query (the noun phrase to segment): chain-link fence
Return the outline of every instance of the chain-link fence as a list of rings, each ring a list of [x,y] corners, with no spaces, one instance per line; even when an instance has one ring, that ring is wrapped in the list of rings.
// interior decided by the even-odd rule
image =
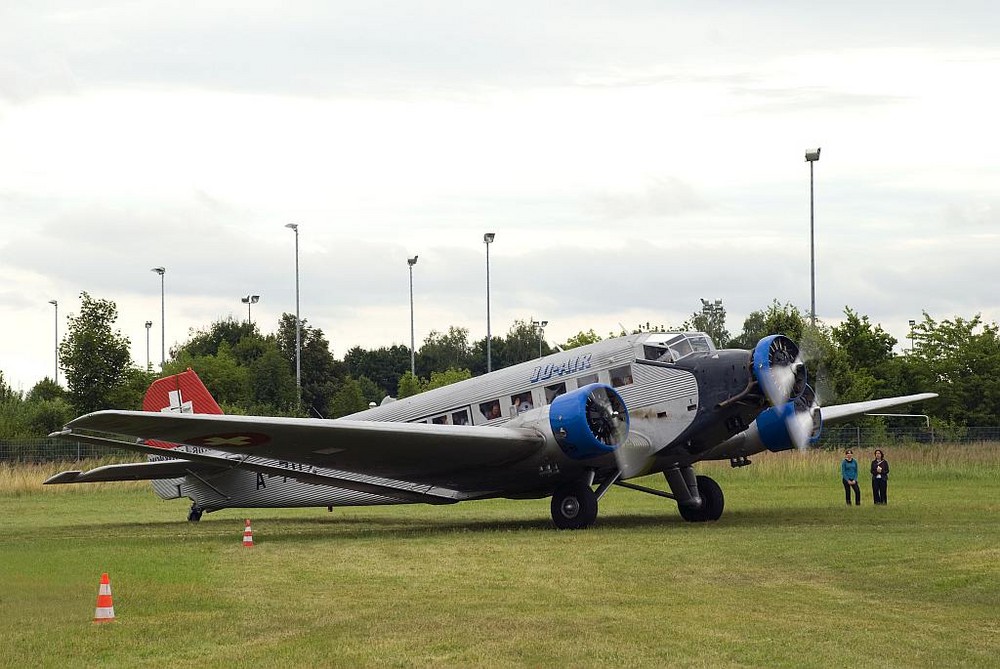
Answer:
[[[92,458],[104,458],[125,453],[123,450],[64,440],[43,438],[37,439],[6,441],[0,440],[0,461],[36,463],[51,461],[76,461]]]
[[[918,426],[902,427],[870,426],[824,426],[817,448],[847,448],[889,447],[904,444],[1000,442],[1000,427],[981,427],[947,428]],[[0,461],[17,462],[76,461],[85,459],[121,455],[128,453],[124,450],[56,439],[35,439],[31,440],[0,441]],[[139,460],[143,457],[139,454],[134,454]]]

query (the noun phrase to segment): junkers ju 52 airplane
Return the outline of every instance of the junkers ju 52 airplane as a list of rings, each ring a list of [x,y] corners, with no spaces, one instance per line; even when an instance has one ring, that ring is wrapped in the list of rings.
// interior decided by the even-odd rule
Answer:
[[[734,466],[747,464],[754,453],[804,447],[818,438],[823,423],[937,396],[927,393],[820,408],[797,347],[787,336],[773,335],[762,339],[753,350],[717,350],[708,335],[694,332],[640,334],[607,340],[531,361],[334,420],[225,415],[192,370],[153,382],[144,400],[144,411],[97,411],[77,418],[52,436],[144,452],[149,461],[62,472],[47,480],[47,484],[149,479],[162,499],[191,498],[190,520],[199,520],[203,512],[229,508],[371,505],[413,503],[443,504],[497,497],[521,499],[551,497],[552,519],[558,528],[585,528],[596,522],[599,500],[613,484],[674,499],[684,520],[695,522],[719,520],[724,508],[724,493],[712,478],[694,473],[698,461],[729,459]],[[631,483],[627,479],[662,472],[670,493]]]

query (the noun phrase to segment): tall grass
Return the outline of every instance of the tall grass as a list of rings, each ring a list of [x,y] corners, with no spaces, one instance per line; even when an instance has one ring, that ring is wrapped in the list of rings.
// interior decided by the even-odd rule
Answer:
[[[1000,475],[1000,443],[977,443],[973,444],[918,444],[882,449],[891,469],[890,479],[894,481],[906,481],[916,476],[925,477],[984,479],[997,480]],[[844,456],[843,450],[812,449],[804,451],[789,451],[778,453],[763,452],[752,457],[753,465],[730,472],[729,462],[704,463],[696,468],[727,479],[735,475],[753,480],[762,478],[800,481],[821,478],[839,477],[839,465]],[[868,479],[868,466],[873,456],[874,448],[864,450],[852,449],[859,464],[859,474],[863,482]]]
[[[78,461],[55,461],[40,463],[22,463],[0,462],[0,497],[22,496],[43,491],[47,494],[77,494],[103,487],[115,488],[133,488],[138,485],[150,485],[145,482],[121,482],[78,484],[43,486],[43,481],[58,473],[69,470],[87,470],[106,465],[117,464],[123,461],[120,456],[111,457]]]

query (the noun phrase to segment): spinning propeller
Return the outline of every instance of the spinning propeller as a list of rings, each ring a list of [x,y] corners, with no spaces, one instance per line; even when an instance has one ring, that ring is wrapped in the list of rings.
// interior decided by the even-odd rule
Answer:
[[[628,421],[624,403],[617,393],[611,394],[606,387],[597,387],[588,395],[585,407],[587,422],[595,438],[609,446],[616,447],[623,443],[628,433]]]
[[[782,335],[771,335],[760,340],[752,353],[753,373],[764,395],[773,406],[760,414],[757,419],[761,435],[770,450],[783,450],[794,446],[801,450],[818,440],[822,425],[820,409],[815,392],[806,382],[806,368],[798,347],[791,339]]]

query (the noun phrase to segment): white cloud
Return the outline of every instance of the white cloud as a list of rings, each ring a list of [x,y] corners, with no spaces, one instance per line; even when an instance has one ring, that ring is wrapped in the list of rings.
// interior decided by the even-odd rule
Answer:
[[[165,265],[168,346],[222,316],[245,317],[240,295],[261,294],[253,319],[268,328],[294,307],[293,238],[284,223],[300,223],[303,316],[326,332],[338,356],[351,347],[410,342],[406,257],[421,254],[414,276],[417,337],[458,324],[485,336],[485,231],[498,232],[491,250],[494,330],[502,333],[515,318],[546,318],[553,342],[592,327],[601,334],[640,323],[679,324],[706,298],[724,298],[734,333],[747,313],[777,299],[808,306],[808,147],[824,147],[816,172],[817,308],[832,323],[847,304],[901,337],[923,308],[942,317],[1000,314],[992,294],[997,140],[992,82],[1000,72],[993,10],[977,3],[958,3],[945,15],[929,16],[920,2],[905,13],[865,5],[870,20],[858,22],[851,4],[795,10],[767,2],[746,6],[577,3],[571,7],[517,3],[341,4],[207,3],[196,14],[152,0],[138,3],[12,3],[0,10],[0,343],[0,370],[26,388],[51,371],[52,299],[68,314],[81,290],[116,301],[137,362],[145,363],[145,320],[153,320],[153,359],[159,347],[159,278],[148,269]]]

